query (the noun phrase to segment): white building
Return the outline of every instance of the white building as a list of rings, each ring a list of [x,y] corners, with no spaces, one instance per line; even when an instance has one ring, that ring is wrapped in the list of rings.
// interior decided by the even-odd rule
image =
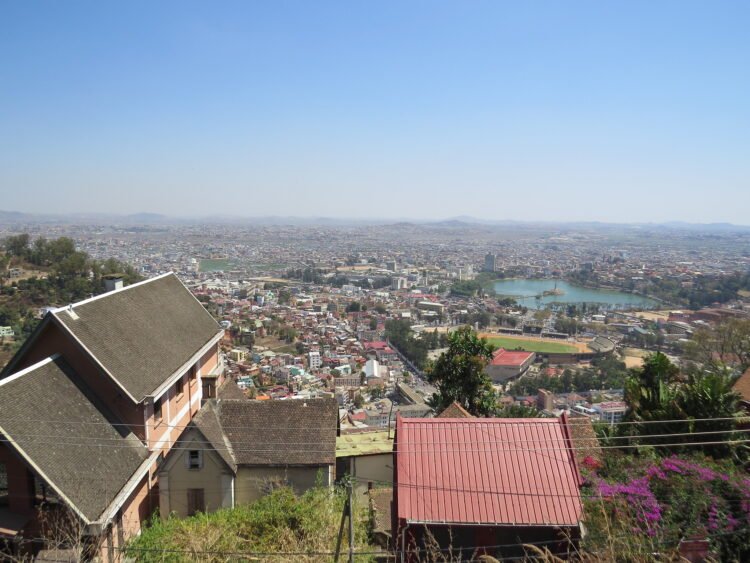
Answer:
[[[593,410],[598,413],[601,421],[611,424],[615,424],[621,422],[627,410],[627,403],[620,401],[612,401],[608,402],[605,402],[592,405]]]
[[[406,289],[408,285],[407,279],[403,277],[393,277],[391,284],[391,289],[396,290]]]
[[[308,355],[308,362],[310,370],[319,369],[322,364],[322,360],[320,354],[320,352],[316,351],[311,351]]]
[[[365,365],[365,374],[368,379],[374,377],[380,377],[380,369],[379,362],[374,359],[368,359]]]

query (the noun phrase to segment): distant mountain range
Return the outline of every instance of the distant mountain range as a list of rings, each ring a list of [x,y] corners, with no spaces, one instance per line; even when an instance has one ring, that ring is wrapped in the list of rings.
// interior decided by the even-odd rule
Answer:
[[[161,214],[144,212],[127,215],[99,213],[39,214],[0,210],[0,224],[10,225],[31,224],[84,224],[91,225],[102,224],[127,226],[209,224],[257,225],[270,226],[279,225],[300,226],[326,226],[343,227],[388,225],[411,226],[451,229],[486,227],[528,227],[603,228],[662,229],[682,231],[694,231],[720,233],[750,232],[750,226],[725,223],[694,223],[678,221],[659,223],[612,223],[593,221],[586,222],[497,220],[481,219],[469,216],[459,216],[438,220],[424,220],[409,218],[388,219],[382,218],[363,219],[355,218],[277,216],[247,217],[228,215],[211,215],[196,217],[174,217]]]

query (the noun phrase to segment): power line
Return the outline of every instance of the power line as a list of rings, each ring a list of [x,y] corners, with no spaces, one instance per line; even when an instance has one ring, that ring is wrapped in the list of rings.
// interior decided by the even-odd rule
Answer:
[[[475,453],[501,453],[522,452],[529,453],[566,452],[617,449],[635,449],[654,446],[659,448],[731,444],[736,445],[750,443],[749,439],[711,441],[609,445],[514,448],[485,448],[481,449],[461,448],[448,449],[414,448],[395,448],[382,453],[415,454]],[[35,437],[50,439],[54,441],[6,438],[0,438],[0,443],[21,445],[26,444],[89,447],[95,448],[126,449],[135,446],[135,444],[120,443],[122,439],[90,439],[84,436],[71,437],[39,435]],[[207,451],[237,453],[277,453],[289,444],[280,442],[276,448],[220,447],[194,447],[174,445],[168,449],[167,453],[173,451]],[[309,449],[296,448],[290,451],[296,453],[335,453],[335,446],[330,449]],[[482,445],[487,443],[478,441],[462,443]],[[728,434],[732,431],[718,431],[711,434]],[[688,433],[684,436],[694,435],[699,437],[701,433]],[[580,441],[591,441],[597,438],[585,438]],[[633,441],[643,437],[632,436]],[[177,439],[173,441],[177,445],[181,440]],[[563,438],[554,441],[563,443]],[[661,435],[650,435],[650,437],[661,437]],[[516,442],[508,442],[510,446]],[[75,440],[87,440],[82,442]],[[543,440],[537,440],[538,444]],[[142,442],[141,446],[146,447]]]
[[[536,419],[482,418],[464,419],[467,424],[480,424],[485,423],[489,425],[496,424],[500,420],[506,425],[548,425],[557,423],[568,427],[588,421],[608,427],[614,427],[632,425],[671,424],[679,424],[726,421],[742,422],[750,421],[750,416],[740,416],[736,417],[720,417],[685,419],[638,421],[623,421],[615,422],[597,421],[586,418],[573,418],[564,423],[558,418]],[[30,420],[38,423],[83,426],[95,425],[134,428],[147,428],[151,430],[172,429],[184,429],[195,425],[194,423],[182,424],[168,424],[164,422],[153,424],[110,422],[72,421],[14,417],[5,419],[26,422]],[[301,424],[296,426],[268,426],[276,430],[285,430],[298,431],[302,429],[329,429],[335,431],[342,431],[339,426],[322,426]],[[445,424],[444,419],[430,418],[419,418],[420,424]],[[223,429],[229,429],[246,430],[248,426],[221,425]],[[387,427],[369,427],[365,430],[387,430]],[[353,436],[360,432],[351,432]],[[360,430],[356,426],[353,430]]]
[[[750,432],[750,428],[728,428],[722,430],[698,431],[674,433],[638,434],[600,438],[596,436],[571,439],[572,441],[601,440],[634,440],[648,438],[657,438],[712,435]],[[473,441],[469,440],[452,440],[446,441],[442,440],[432,441],[408,441],[409,447],[423,444],[431,446],[454,444],[491,444],[512,445],[528,443],[534,444],[546,441],[539,438],[532,439],[492,440]],[[73,434],[57,435],[21,433],[14,436],[29,438],[51,438],[58,439],[79,438],[97,441],[121,443],[123,438],[92,437],[81,434]],[[277,445],[283,447],[302,445],[308,445],[309,441],[302,442],[282,441],[264,441],[265,446]],[[156,445],[164,440],[160,439],[138,440],[148,445]],[[190,439],[189,443],[213,445],[210,440],[198,440]],[[179,437],[172,442],[188,442]],[[561,441],[565,438],[556,438],[555,441]],[[300,451],[313,451],[311,450],[296,450]]]

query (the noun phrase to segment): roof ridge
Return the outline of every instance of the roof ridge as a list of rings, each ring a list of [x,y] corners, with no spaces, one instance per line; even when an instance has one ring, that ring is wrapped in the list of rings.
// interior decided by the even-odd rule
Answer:
[[[0,387],[25,375],[32,372],[46,364],[50,362],[55,361],[60,357],[61,357],[60,353],[55,353],[3,379],[0,379]]]
[[[175,273],[170,271],[166,273],[131,284],[118,289],[107,291],[95,296],[51,310],[50,312],[54,314],[68,310],[70,308],[75,308],[82,305],[129,290],[166,277],[171,275],[177,277]]]

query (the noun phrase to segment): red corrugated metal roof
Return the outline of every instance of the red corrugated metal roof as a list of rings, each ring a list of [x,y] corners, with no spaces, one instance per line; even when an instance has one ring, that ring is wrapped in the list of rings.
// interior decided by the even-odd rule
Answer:
[[[549,525],[577,525],[581,518],[582,508],[575,463],[569,450],[563,426],[558,419],[406,419],[399,417],[397,424],[396,447],[397,483],[397,517],[405,521],[462,524]]]

